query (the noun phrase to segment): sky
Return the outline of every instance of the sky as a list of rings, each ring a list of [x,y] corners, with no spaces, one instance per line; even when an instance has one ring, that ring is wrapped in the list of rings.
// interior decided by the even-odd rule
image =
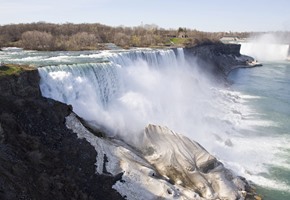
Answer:
[[[47,22],[63,24],[64,23],[99,23],[111,26],[128,26],[130,27],[148,24],[155,24],[162,28],[170,29],[171,28],[175,29],[182,27],[204,31],[214,32],[219,31],[284,31],[290,31],[290,0],[193,0],[96,0],[0,0],[0,25],[23,23],[41,22]]]

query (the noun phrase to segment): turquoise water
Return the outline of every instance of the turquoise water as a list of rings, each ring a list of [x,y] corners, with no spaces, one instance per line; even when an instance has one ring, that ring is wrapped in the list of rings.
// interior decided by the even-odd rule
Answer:
[[[269,142],[269,148],[274,154],[274,158],[265,164],[267,171],[260,174],[260,176],[268,180],[263,183],[263,179],[258,180],[258,192],[261,193],[266,200],[286,200],[290,199],[290,192],[289,188],[290,184],[290,145],[289,141],[290,135],[290,62],[284,61],[282,62],[267,62],[262,64],[264,66],[250,69],[239,69],[234,71],[230,74],[229,79],[232,83],[231,87],[236,91],[243,93],[241,94],[252,96],[245,104],[255,111],[253,117],[259,121],[267,122],[267,125],[263,126],[256,126],[254,130],[250,134],[255,134],[264,137],[273,138],[273,143]],[[259,146],[259,141],[257,141],[257,149]],[[265,153],[270,153],[266,151]]]

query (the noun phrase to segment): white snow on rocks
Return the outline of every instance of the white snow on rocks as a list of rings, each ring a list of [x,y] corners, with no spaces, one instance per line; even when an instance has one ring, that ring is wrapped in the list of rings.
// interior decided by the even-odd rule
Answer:
[[[156,199],[160,198],[165,199],[191,199],[195,200],[214,199],[227,199],[231,200],[240,199],[244,199],[245,189],[246,183],[223,166],[216,158],[211,155],[199,144],[180,134],[176,133],[165,127],[154,125],[148,125],[135,144],[131,146],[120,140],[108,138],[103,138],[97,137],[87,130],[78,119],[75,114],[71,113],[66,119],[66,125],[77,134],[79,138],[85,138],[97,150],[96,167],[97,174],[108,174],[113,176],[122,175],[120,179],[112,187],[129,200]]]

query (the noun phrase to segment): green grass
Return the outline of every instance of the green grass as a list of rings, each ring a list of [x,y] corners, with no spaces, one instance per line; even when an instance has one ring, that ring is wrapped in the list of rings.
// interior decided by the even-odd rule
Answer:
[[[169,40],[176,45],[184,45],[189,42],[189,38],[173,38]]]
[[[19,75],[21,72],[29,70],[30,70],[34,69],[26,65],[22,65],[10,64],[5,64],[0,66],[0,77],[3,76],[15,75]]]

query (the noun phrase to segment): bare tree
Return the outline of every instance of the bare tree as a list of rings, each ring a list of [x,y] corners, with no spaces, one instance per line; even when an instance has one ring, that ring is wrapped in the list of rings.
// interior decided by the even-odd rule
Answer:
[[[44,50],[50,50],[53,46],[53,37],[50,33],[37,31],[27,31],[22,34],[21,39],[22,44],[25,49],[29,49]]]
[[[117,46],[118,45],[122,47],[126,47],[125,48],[129,47],[130,37],[124,33],[119,33],[121,32],[117,33],[116,33],[114,38],[114,42]]]
[[[73,35],[69,38],[69,46],[73,49],[75,50],[85,48],[87,49],[92,48],[97,44],[97,39],[95,35],[94,34],[90,34],[86,32],[80,32]]]
[[[130,41],[130,45],[134,47],[142,46],[141,45],[141,38],[139,36],[133,35],[132,37],[131,35]]]
[[[146,24],[142,26],[132,27],[118,26],[120,27],[112,27],[97,23],[91,24],[75,24],[71,23],[61,24],[55,24],[43,22],[36,22],[38,23],[22,24],[13,24],[0,26],[0,47],[11,46],[21,47],[25,49],[48,50],[75,50],[96,49],[103,46],[98,44],[105,43],[115,43],[120,46],[125,47],[137,47],[141,46],[166,45],[171,44],[169,41],[177,37],[182,35],[177,33],[184,33],[185,39],[180,41],[180,45],[193,45],[209,41],[217,42],[223,36],[227,34],[226,32],[210,33],[187,28],[180,27],[179,29],[163,29],[153,24]],[[235,32],[234,35],[241,37],[246,37],[254,33],[244,32]],[[290,41],[289,32],[286,32],[282,35],[287,35],[286,40]],[[276,33],[281,35],[282,33]]]

